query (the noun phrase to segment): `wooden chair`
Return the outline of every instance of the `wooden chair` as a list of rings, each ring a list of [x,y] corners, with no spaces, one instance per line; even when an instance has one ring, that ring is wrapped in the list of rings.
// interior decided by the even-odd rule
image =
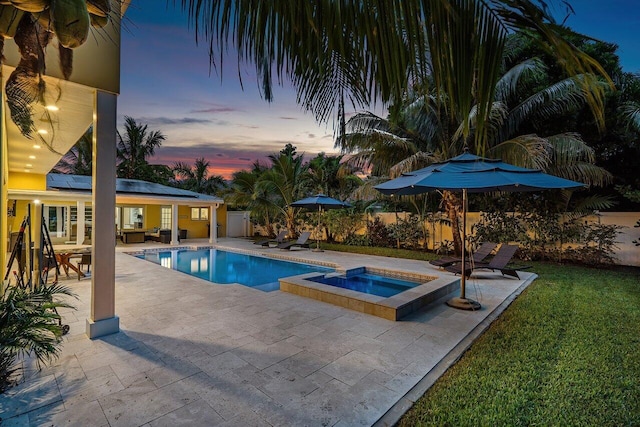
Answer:
[[[91,264],[91,254],[89,253],[87,254],[82,254],[80,260],[77,265],[78,265],[78,280],[80,280],[83,275],[81,268],[82,265],[86,266],[86,268],[87,274],[90,270]]]

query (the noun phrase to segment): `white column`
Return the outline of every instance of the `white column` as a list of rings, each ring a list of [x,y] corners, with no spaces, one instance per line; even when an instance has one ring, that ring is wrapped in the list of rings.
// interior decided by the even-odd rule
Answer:
[[[171,245],[177,245],[179,242],[178,218],[178,205],[176,204],[172,204],[172,208],[171,219],[172,223],[171,230]]]
[[[210,230],[209,243],[213,243],[211,244],[217,243],[217,210],[218,204],[214,204],[210,206]]]
[[[76,201],[77,209],[76,232],[76,241],[77,245],[81,245],[85,239],[85,201]]]
[[[116,193],[116,180],[114,168],[116,163],[116,129],[117,95],[96,90],[94,101],[93,142],[92,164],[93,162],[92,185],[93,219],[92,240],[91,310],[86,329],[89,338],[95,338],[114,333],[119,331],[119,319],[115,314],[115,222],[114,218]],[[78,234],[85,228],[78,226]]]

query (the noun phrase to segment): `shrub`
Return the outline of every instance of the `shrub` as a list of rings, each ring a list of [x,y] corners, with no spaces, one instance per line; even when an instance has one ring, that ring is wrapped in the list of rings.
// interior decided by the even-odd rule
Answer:
[[[353,208],[351,209],[343,209],[331,210],[326,213],[326,222],[329,229],[328,238],[329,241],[342,241],[346,243],[349,240],[357,239],[355,233],[364,226],[365,221],[362,213],[358,212]]]
[[[386,226],[378,217],[375,217],[373,221],[367,223],[367,234],[369,242],[371,246],[379,246],[383,247],[395,245],[394,239],[392,239]]]
[[[39,367],[43,363],[48,362],[57,357],[63,330],[56,309],[62,307],[72,307],[68,304],[54,298],[58,295],[74,296],[69,288],[55,284],[36,286],[33,290],[16,286],[2,285],[0,289],[0,394],[15,382],[18,371],[17,362],[18,357],[32,354],[36,356]]]
[[[390,238],[395,239],[400,245],[400,247],[408,249],[418,249],[426,242],[427,234],[424,223],[424,221],[421,221],[418,215],[411,215],[406,219],[399,219],[396,223],[390,224],[387,227]]]

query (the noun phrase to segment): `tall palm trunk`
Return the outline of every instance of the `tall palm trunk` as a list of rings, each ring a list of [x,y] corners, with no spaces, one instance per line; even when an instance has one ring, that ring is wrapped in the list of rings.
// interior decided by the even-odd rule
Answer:
[[[460,197],[454,193],[449,191],[443,191],[443,205],[450,222],[452,231],[454,248],[454,252],[456,256],[460,256],[462,251],[462,240],[459,231],[459,215],[462,205],[462,201]]]

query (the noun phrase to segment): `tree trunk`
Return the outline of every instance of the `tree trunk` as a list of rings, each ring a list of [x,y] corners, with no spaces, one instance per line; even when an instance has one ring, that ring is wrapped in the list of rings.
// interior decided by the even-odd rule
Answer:
[[[459,229],[459,216],[462,206],[462,199],[454,193],[449,191],[443,191],[443,196],[444,208],[450,221],[453,235],[454,252],[456,256],[461,256],[462,248],[462,241]]]

